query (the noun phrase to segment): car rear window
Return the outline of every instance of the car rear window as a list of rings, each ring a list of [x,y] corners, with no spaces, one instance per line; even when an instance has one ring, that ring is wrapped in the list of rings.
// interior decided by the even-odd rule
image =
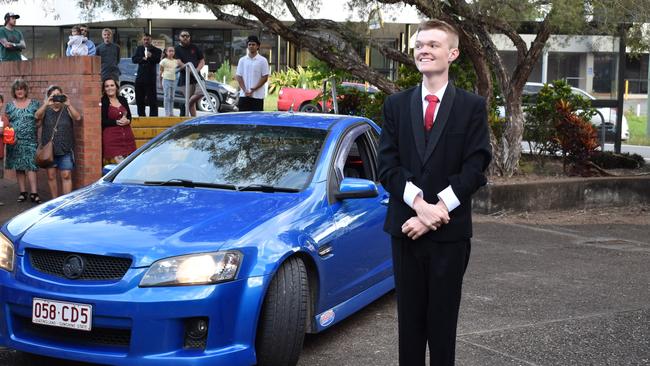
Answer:
[[[229,125],[203,124],[180,126],[170,131],[145,150],[140,153],[114,176],[113,182],[141,184],[145,182],[165,182],[171,180],[184,180],[199,183],[234,185],[240,187],[255,185],[266,185],[275,187],[299,190],[304,188],[309,182],[326,135],[326,131],[318,129],[259,125]]]

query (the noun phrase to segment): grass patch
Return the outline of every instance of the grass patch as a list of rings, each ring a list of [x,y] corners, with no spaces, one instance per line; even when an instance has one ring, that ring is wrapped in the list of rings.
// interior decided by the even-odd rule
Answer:
[[[634,145],[641,145],[650,146],[650,138],[647,134],[647,116],[637,116],[633,114],[626,114],[630,132],[630,138],[627,142],[627,144]]]

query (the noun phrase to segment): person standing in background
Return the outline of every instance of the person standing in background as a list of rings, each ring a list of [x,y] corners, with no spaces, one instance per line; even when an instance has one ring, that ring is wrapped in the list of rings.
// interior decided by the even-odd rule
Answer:
[[[168,46],[165,52],[165,56],[160,63],[160,84],[163,90],[165,114],[169,117],[174,115],[173,111],[176,86],[176,74],[177,68],[181,65],[181,61],[175,58],[175,50],[173,46]]]
[[[4,15],[4,27],[0,28],[0,61],[21,61],[21,51],[26,48],[26,45],[22,33],[15,28],[16,24],[16,20],[21,17],[17,14],[9,12]]]
[[[113,31],[107,27],[102,30],[102,35],[103,43],[96,48],[96,55],[101,57],[101,74],[102,80],[110,79],[119,80],[120,72],[118,65],[120,60],[120,47],[113,42]]]
[[[192,63],[197,71],[201,70],[205,64],[204,54],[195,44],[191,43],[191,36],[188,30],[182,30],[179,34],[180,44],[175,47],[176,58],[182,62],[181,68],[187,63]],[[190,74],[189,87],[189,93],[185,96],[186,88],[186,70],[181,70],[178,84],[185,98],[190,99],[197,93],[201,93],[201,89],[196,87],[197,81],[193,74]],[[196,108],[195,103],[189,103],[190,113],[191,116],[196,116]],[[185,106],[184,102],[181,106],[180,111],[181,116],[186,116]]]
[[[40,108],[41,103],[34,99],[29,99],[29,88],[26,82],[21,79],[16,79],[11,87],[11,90],[14,100],[6,105],[5,111],[9,124],[15,129],[16,144],[7,146],[6,169],[15,170],[18,184],[20,191],[16,202],[24,202],[28,199],[27,184],[28,181],[30,190],[29,197],[31,202],[39,204],[42,202],[37,191],[37,173],[38,167],[35,162],[37,146],[37,124],[35,116],[35,112]]]
[[[137,47],[131,61],[138,66],[137,74],[135,84],[136,101],[138,116],[142,117],[146,117],[145,108],[145,97],[149,108],[149,116],[158,116],[157,93],[156,80],[158,65],[161,59],[161,55],[162,51],[158,48],[152,45],[151,41],[152,39],[150,34],[144,33],[142,40],[143,44]]]
[[[258,36],[250,35],[247,40],[247,55],[240,58],[236,72],[236,78],[240,87],[240,96],[238,104],[239,111],[263,111],[264,107],[264,100],[266,92],[265,85],[268,79],[269,73],[269,64],[266,58],[259,54],[260,42]]]

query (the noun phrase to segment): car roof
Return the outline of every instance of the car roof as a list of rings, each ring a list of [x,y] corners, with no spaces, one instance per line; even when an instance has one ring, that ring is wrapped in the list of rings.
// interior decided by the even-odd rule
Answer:
[[[330,114],[314,113],[274,112],[237,112],[233,113],[226,113],[204,116],[192,119],[186,122],[189,124],[247,124],[280,126],[304,128],[311,128],[325,130],[329,130],[336,124],[340,122],[347,122],[351,123],[358,122],[366,122],[370,121],[362,117],[354,116]]]

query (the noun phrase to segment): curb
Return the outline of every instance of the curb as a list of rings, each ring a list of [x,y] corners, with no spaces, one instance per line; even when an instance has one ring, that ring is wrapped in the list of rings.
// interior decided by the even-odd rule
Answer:
[[[531,212],[547,210],[578,209],[618,206],[624,206],[632,204],[650,204],[650,176],[633,177],[580,178],[579,180],[568,179],[564,180],[522,183],[518,184],[488,184],[480,189],[473,197],[473,212],[481,214],[491,214],[502,211]]]

